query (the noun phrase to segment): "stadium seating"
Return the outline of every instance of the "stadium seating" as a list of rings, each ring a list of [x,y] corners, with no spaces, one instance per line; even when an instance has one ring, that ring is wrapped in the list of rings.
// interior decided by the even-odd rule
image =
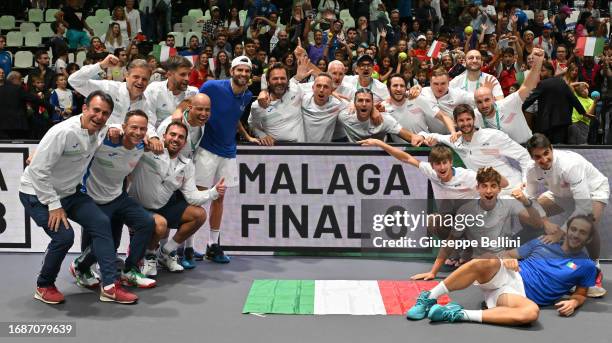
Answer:
[[[35,23],[28,22],[25,22],[21,23],[19,28],[22,33],[24,34],[28,32],[37,31],[37,28]]]
[[[194,17],[196,20],[204,17],[204,13],[203,12],[201,9],[190,9],[188,13],[188,16]]]
[[[111,14],[109,9],[99,9],[95,11],[95,16],[100,18],[105,17],[111,17]]]
[[[24,46],[29,47],[37,47],[42,45],[42,38],[40,32],[34,31],[30,32],[25,33],[25,42]]]
[[[10,15],[4,15],[0,17],[0,29],[3,30],[11,30],[15,28],[15,17]]]
[[[45,21],[47,22],[51,22],[55,21],[55,17],[54,17],[57,12],[59,12],[59,9],[56,9],[50,8],[45,11]]]
[[[55,34],[54,33],[51,28],[51,23],[41,23],[39,27],[39,32],[42,38],[46,38],[51,37]]]
[[[31,68],[33,65],[33,54],[29,51],[19,51],[15,54],[14,58],[15,62],[14,63],[15,68]]]
[[[76,56],[74,62],[77,64],[81,67],[82,67],[84,62],[86,58],[86,52],[84,51],[78,51],[76,54]]]
[[[29,9],[28,12],[28,18],[29,22],[32,22],[39,23],[44,21],[44,14],[43,10],[39,9]]]
[[[19,47],[23,46],[24,37],[22,32],[18,31],[11,31],[6,34],[7,41],[7,47]]]

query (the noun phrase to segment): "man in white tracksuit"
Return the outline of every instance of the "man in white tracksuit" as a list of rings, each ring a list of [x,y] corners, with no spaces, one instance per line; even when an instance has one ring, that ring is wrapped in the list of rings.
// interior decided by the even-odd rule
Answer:
[[[147,135],[145,142],[149,149],[156,153],[160,153],[163,149],[163,145],[157,136],[154,125],[157,121],[154,110],[152,112],[151,106],[144,94],[148,84],[151,71],[149,66],[145,60],[137,59],[129,63],[125,82],[120,82],[108,80],[94,80],[95,76],[103,70],[116,65],[119,63],[119,59],[110,53],[103,61],[92,65],[83,66],[81,69],[71,75],[68,80],[74,89],[85,96],[96,90],[101,90],[109,94],[113,99],[115,104],[113,112],[107,123],[109,126],[109,136],[114,142],[118,142],[121,134],[121,125],[123,124],[126,113],[132,110],[140,109],[147,114],[149,121]]]
[[[560,222],[564,223],[567,219],[580,215],[592,215],[595,227],[591,241],[587,245],[589,256],[598,263],[601,241],[599,232],[601,219],[610,196],[610,188],[608,178],[598,170],[586,159],[582,155],[569,151],[553,149],[549,139],[544,135],[537,133],[527,141],[527,149],[536,164],[527,173],[526,192],[533,198],[537,197],[538,202],[543,206],[549,217],[560,215]],[[565,224],[562,228],[547,221],[548,243],[553,243],[560,240],[565,234],[566,229]],[[589,288],[587,294],[591,297],[600,297],[606,294],[606,290],[602,286],[602,274],[599,270],[595,286]],[[542,186],[547,190],[543,194],[538,194]]]
[[[197,93],[197,94],[182,101],[172,115],[163,120],[157,128],[158,136],[163,137],[168,126],[174,121],[182,122],[188,129],[186,143],[180,152],[182,157],[193,160],[197,148],[203,135],[205,123],[208,121],[211,111],[211,104],[210,99],[205,93]],[[204,258],[204,254],[199,253],[194,250],[194,242],[195,238],[193,234],[192,236],[188,237],[184,244],[184,249],[178,249],[177,252],[181,258],[180,262],[184,269],[192,269],[196,267],[194,259],[201,260]]]
[[[82,225],[85,232],[91,235],[96,258],[99,263],[102,276],[100,300],[124,303],[135,303],[138,297],[122,288],[115,268],[116,257],[109,219],[98,207],[91,197],[81,192],[79,186],[88,165],[106,133],[107,128],[105,125],[113,110],[113,100],[109,95],[101,91],[94,91],[86,98],[82,114],[68,119],[52,127],[39,143],[37,151],[30,164],[23,173],[19,190],[20,200],[29,216],[43,229],[51,239],[44,257],[42,268],[38,277],[35,298],[49,304],[57,304],[64,301],[64,296],[55,286],[55,281],[63,260],[74,242],[74,232],[68,222],[69,218]]]
[[[134,169],[145,152],[143,142],[147,129],[147,115],[140,110],[134,110],[127,113],[122,129],[124,133],[120,144],[114,144],[108,137],[96,151],[83,180],[83,191],[91,197],[111,221],[111,227],[116,250],[119,246],[124,222],[132,229],[134,234],[130,239],[129,253],[121,274],[121,280],[125,284],[142,288],[150,288],[156,285],[155,280],[146,278],[140,272],[138,264],[144,255],[145,249],[157,224],[162,227],[157,230],[165,230],[166,224],[164,219],[159,215],[155,218],[124,191],[124,180]],[[82,243],[84,249],[82,254],[72,262],[70,270],[79,285],[86,287],[94,287],[98,282],[89,268],[96,262],[91,245],[91,237],[84,231]]]
[[[476,171],[480,168],[487,167],[492,167],[508,180],[509,186],[504,188],[500,195],[507,198],[513,190],[525,182],[527,171],[534,165],[526,149],[514,141],[504,132],[494,129],[476,129],[475,124],[475,115],[473,109],[468,105],[461,104],[455,107],[453,115],[456,123],[462,134],[458,140],[451,142],[451,136],[424,132],[418,133],[428,145],[433,145],[439,142],[449,146],[459,155],[466,166],[471,169]],[[511,166],[509,159],[514,159],[520,165],[521,171]]]
[[[210,190],[198,191],[195,182],[195,168],[191,160],[183,157],[180,153],[186,143],[188,128],[180,122],[173,122],[168,125],[163,137],[165,149],[163,154],[155,155],[149,152],[145,153],[132,175],[132,183],[128,193],[135,198],[147,209],[163,216],[166,220],[169,228],[177,228],[176,234],[161,247],[159,253],[159,262],[172,272],[180,272],[185,269],[179,264],[176,249],[182,243],[202,226],[206,219],[206,212],[201,206],[208,201],[216,199],[226,191],[223,178]],[[160,239],[168,233],[161,235],[155,232],[147,248],[142,273],[148,276],[154,276],[157,272],[157,266],[155,252]]]
[[[156,122],[151,123],[157,128],[162,121],[171,115],[181,102],[185,99],[193,96],[198,93],[198,88],[189,85],[189,77],[192,67],[191,62],[186,58],[182,56],[171,56],[165,63],[168,79],[164,81],[156,81],[150,83],[144,92],[144,96],[149,102],[151,109],[155,114]]]

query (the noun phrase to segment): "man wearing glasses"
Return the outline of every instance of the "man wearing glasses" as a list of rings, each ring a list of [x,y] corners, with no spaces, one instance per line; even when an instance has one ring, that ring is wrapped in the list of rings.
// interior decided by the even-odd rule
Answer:
[[[360,89],[364,88],[369,90],[373,93],[374,99],[374,104],[377,104],[389,98],[390,96],[388,89],[383,83],[378,80],[372,78],[374,62],[373,58],[369,55],[365,54],[358,58],[356,63],[357,65],[356,71],[357,75],[351,76],[344,76],[343,85],[352,90],[349,99],[353,99],[356,92]]]

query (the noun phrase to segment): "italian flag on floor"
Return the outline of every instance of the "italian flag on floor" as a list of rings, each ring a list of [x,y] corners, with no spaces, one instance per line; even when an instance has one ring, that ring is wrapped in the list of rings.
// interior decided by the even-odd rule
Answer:
[[[177,51],[176,48],[172,48],[167,46],[159,45],[154,45],[153,49],[152,54],[159,62],[163,62],[167,60],[169,57],[177,55]]]
[[[605,45],[605,41],[604,38],[586,37],[581,37],[577,39],[576,47],[578,50],[578,56],[597,56],[603,53],[603,49]]]
[[[374,280],[373,280],[255,280],[252,285],[243,309],[243,313],[267,314],[295,314],[310,315],[339,314],[362,315],[404,315],[415,303],[416,299],[422,290],[429,290],[439,283],[435,281]],[[438,304],[447,304],[450,300],[447,295],[438,299]]]

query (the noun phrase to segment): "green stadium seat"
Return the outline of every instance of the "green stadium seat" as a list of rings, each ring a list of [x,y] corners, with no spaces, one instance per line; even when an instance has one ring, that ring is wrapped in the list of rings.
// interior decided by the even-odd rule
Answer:
[[[22,32],[18,31],[9,31],[6,36],[7,41],[6,43],[7,47],[19,47],[23,46],[24,37]]]
[[[15,17],[10,15],[4,15],[0,17],[0,29],[3,30],[11,30],[15,29]]]
[[[39,23],[44,21],[44,14],[43,10],[39,9],[29,9],[28,12],[28,18],[29,22],[34,22]]]
[[[61,10],[58,9],[50,8],[45,11],[45,21],[47,22],[51,22],[55,21],[55,14]]]
[[[37,28],[35,23],[29,22],[24,22],[22,23],[21,23],[19,28],[21,32],[25,34],[25,33],[30,32],[37,31]]]
[[[37,47],[41,45],[42,45],[42,38],[40,32],[34,31],[32,32],[27,32],[25,35],[25,44],[23,44],[27,47]]]
[[[28,51],[19,51],[15,54],[14,59],[14,67],[17,68],[31,68],[33,65],[33,56],[32,52]]]

